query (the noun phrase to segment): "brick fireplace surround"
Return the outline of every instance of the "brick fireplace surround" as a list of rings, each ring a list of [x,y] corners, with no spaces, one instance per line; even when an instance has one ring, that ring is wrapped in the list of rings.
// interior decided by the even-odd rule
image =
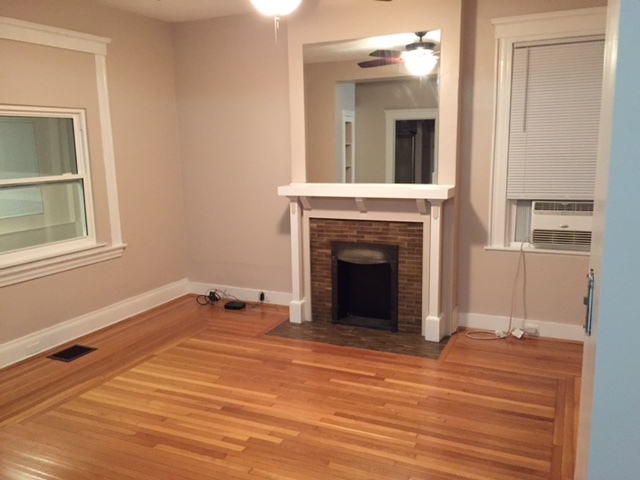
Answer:
[[[423,227],[422,223],[404,222],[349,220],[321,218],[311,218],[310,223],[311,290],[311,308],[314,321],[332,322],[332,292],[331,241],[356,242],[395,245],[399,246],[398,291],[398,331],[403,332],[421,334],[422,299]]]

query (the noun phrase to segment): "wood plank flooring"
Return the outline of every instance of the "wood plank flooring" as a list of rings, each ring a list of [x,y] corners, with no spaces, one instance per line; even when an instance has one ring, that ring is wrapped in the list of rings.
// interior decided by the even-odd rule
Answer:
[[[193,297],[185,297],[82,339],[82,343],[99,349],[69,364],[38,357],[0,371],[0,479],[123,479],[264,479],[435,480],[454,479],[499,480],[572,479],[573,473],[577,403],[582,345],[542,339],[474,341],[461,334],[453,335],[439,361],[270,336],[265,333],[288,318],[287,308],[267,306],[229,313],[218,306],[198,306]]]

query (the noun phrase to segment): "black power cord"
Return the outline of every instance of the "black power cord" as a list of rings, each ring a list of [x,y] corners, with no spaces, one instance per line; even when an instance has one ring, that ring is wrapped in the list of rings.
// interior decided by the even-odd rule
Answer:
[[[222,297],[218,290],[210,290],[204,295],[198,295],[196,298],[197,303],[201,305],[213,305],[217,302],[221,300]]]
[[[224,291],[216,289],[209,290],[203,295],[196,296],[197,303],[201,305],[209,305],[214,306],[222,300],[227,299],[239,300],[236,296],[229,294]],[[266,296],[264,292],[260,292],[259,298],[260,302],[249,302],[247,305],[248,309],[254,309],[258,307],[269,308],[279,312],[280,310],[277,305],[265,304]],[[229,310],[238,313],[239,313],[243,310]]]

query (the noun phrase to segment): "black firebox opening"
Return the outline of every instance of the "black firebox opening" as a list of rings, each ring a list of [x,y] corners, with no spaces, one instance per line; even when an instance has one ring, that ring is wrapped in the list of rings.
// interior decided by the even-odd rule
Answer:
[[[398,247],[394,245],[387,245],[341,242],[332,242],[332,319],[334,323],[395,331],[398,330],[397,290],[398,286]]]

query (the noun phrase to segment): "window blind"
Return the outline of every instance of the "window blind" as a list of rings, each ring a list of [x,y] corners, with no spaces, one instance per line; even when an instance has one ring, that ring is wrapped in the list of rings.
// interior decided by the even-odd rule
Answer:
[[[569,42],[549,44],[518,44],[514,45],[508,156],[507,195],[508,199],[562,199],[585,200],[593,199],[595,183],[604,51],[604,38],[573,39]]]

